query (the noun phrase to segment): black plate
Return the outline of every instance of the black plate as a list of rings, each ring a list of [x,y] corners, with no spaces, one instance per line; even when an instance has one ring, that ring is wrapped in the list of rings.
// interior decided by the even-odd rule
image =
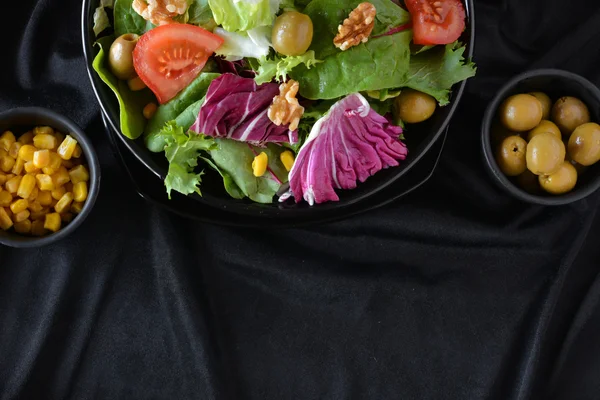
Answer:
[[[193,195],[189,196],[197,206],[204,206],[247,217],[255,217],[293,221],[329,219],[334,213],[347,214],[346,209],[363,206],[368,207],[369,200],[375,195],[388,188],[398,184],[399,179],[403,177],[424,157],[445,131],[463,94],[466,80],[454,86],[449,106],[438,109],[432,118],[424,123],[410,127],[405,134],[409,153],[407,158],[400,166],[380,171],[353,190],[338,191],[340,201],[325,203],[310,208],[305,202],[296,204],[291,201],[283,203],[259,204],[246,200],[235,200],[227,195],[217,174],[205,174],[202,189],[203,196]],[[83,46],[88,72],[95,94],[112,130],[119,132],[119,108],[114,94],[101,80],[91,66],[96,53],[93,44],[95,39],[92,28],[94,11],[99,2],[98,0],[84,0],[82,8],[82,24]],[[150,171],[161,180],[166,176],[167,164],[163,154],[152,153],[145,148],[143,139],[131,140],[120,134],[117,139]],[[474,17],[473,0],[466,0],[467,27],[461,39],[467,46],[466,58],[472,58],[474,46]]]

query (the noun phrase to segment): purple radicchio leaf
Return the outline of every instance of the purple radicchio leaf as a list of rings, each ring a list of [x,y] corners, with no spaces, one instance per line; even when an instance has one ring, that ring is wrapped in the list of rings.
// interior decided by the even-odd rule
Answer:
[[[315,123],[308,138],[300,150],[289,176],[290,191],[281,197],[279,201],[284,201],[292,195],[298,203],[303,199],[311,205],[340,200],[334,189],[355,189],[358,181],[362,182],[382,169],[399,165],[398,161],[406,158],[408,151],[404,143],[399,140],[403,128],[391,124],[388,120],[371,109],[369,103],[362,95],[355,93],[335,103],[327,114]]]
[[[253,79],[240,77],[233,74],[224,74],[212,81],[207,93],[204,103],[195,122],[189,130],[214,137],[220,137],[259,145],[270,142],[275,143],[295,143],[299,140],[297,131],[290,131],[287,125],[276,126],[269,118],[267,114],[274,97],[279,94],[279,85],[272,83],[257,85]]]
[[[242,77],[249,78],[253,78],[256,76],[256,72],[251,69],[247,61],[243,60],[235,61],[229,61],[219,56],[215,56],[214,58],[218,66],[219,70],[222,74],[231,73]]]

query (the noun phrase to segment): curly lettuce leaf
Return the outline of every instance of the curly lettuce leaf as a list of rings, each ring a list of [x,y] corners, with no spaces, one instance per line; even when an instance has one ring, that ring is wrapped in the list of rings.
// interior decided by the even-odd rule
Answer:
[[[171,121],[164,126],[160,133],[166,144],[164,149],[166,157],[169,163],[168,173],[164,182],[170,200],[173,190],[185,195],[193,193],[197,193],[201,195],[200,187],[202,172],[196,173],[195,169],[198,165],[198,159],[200,151],[208,151],[216,147],[214,140],[207,136],[193,134],[189,135],[185,133],[182,127]]]
[[[244,58],[265,59],[269,54],[271,46],[271,28],[266,26],[254,28],[242,33],[229,32],[222,28],[217,28],[212,32],[221,37],[225,42],[217,49],[216,54],[224,56],[227,61],[238,61]]]
[[[232,178],[235,184],[245,196],[258,203],[271,203],[275,195],[281,187],[282,183],[287,182],[288,174],[280,160],[279,155],[287,148],[273,144],[268,144],[265,148],[252,146],[247,143],[221,138],[216,138],[215,141],[219,147],[209,151],[211,158],[220,171],[226,174]],[[252,170],[252,162],[257,154],[264,151],[267,154],[269,171],[260,177],[255,177]]]
[[[281,58],[275,55],[274,59],[262,62],[258,70],[258,74],[255,78],[256,83],[260,85],[264,83],[270,82],[275,78],[279,81],[286,81],[289,73],[296,67],[302,64],[308,69],[321,62],[323,62],[315,58],[315,52],[311,50],[300,56],[288,56]]]
[[[133,33],[141,35],[155,27],[151,22],[147,21],[132,8],[133,0],[115,0],[113,12],[114,18],[114,24],[115,36],[118,37],[127,33]]]
[[[108,57],[107,52],[113,40],[113,36],[107,36],[99,39],[95,44],[101,47],[92,64],[93,68],[104,83],[112,90],[116,97],[119,105],[120,113],[120,128],[122,133],[127,137],[131,139],[136,139],[141,135],[147,122],[143,114],[143,107],[155,98],[148,88],[135,92],[131,91],[126,82],[118,79],[112,74],[108,65]]]
[[[465,47],[456,42],[455,43],[423,52],[416,55],[411,58],[408,74],[404,86],[426,93],[436,98],[441,106],[448,105],[450,90],[454,84],[472,77],[476,75],[476,69],[475,65],[471,60],[465,61],[464,57]]]
[[[406,80],[410,59],[410,49],[409,45],[413,32],[405,31],[393,35],[372,39],[367,42],[349,49],[343,52],[339,51],[333,55],[325,58],[323,62],[309,69],[302,64],[290,72],[290,76],[300,83],[300,94],[304,97],[310,99],[335,99],[352,93],[373,90],[392,89],[401,87]]]
[[[271,26],[278,11],[281,0],[208,0],[209,5],[213,13],[217,25],[222,25],[225,30],[230,32],[245,31],[262,26]]]
[[[177,120],[178,124],[186,130],[192,125],[196,118],[199,110],[199,105],[192,119],[191,112],[185,112],[189,107],[203,99],[212,81],[221,75],[217,73],[202,72],[192,83],[179,93],[170,101],[160,106],[154,116],[149,120],[145,130],[145,141],[147,148],[153,152],[160,152],[164,150],[164,143],[162,137],[159,133],[168,121],[177,119],[184,112],[186,116],[185,120]],[[191,119],[191,122],[187,122]]]
[[[93,30],[96,37],[106,29],[110,27],[111,25],[108,15],[105,9],[108,8],[113,8],[113,0],[101,0],[100,5],[96,9],[93,16],[94,25],[93,26]]]

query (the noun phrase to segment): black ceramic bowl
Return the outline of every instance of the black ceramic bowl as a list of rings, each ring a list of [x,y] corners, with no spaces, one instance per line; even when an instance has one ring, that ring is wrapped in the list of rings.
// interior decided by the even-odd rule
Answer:
[[[493,124],[497,123],[497,112],[502,102],[508,97],[515,94],[537,91],[545,92],[553,102],[563,96],[571,96],[579,98],[588,106],[592,122],[600,123],[600,89],[586,79],[576,74],[564,70],[548,69],[540,69],[527,72],[515,77],[501,88],[489,105],[484,116],[481,134],[483,156],[489,172],[494,181],[502,188],[515,197],[526,202],[544,205],[562,205],[577,201],[589,195],[600,188],[600,163],[593,165],[578,177],[578,181],[575,187],[571,192],[561,195],[554,195],[543,192],[539,194],[531,194],[519,187],[514,178],[507,177],[501,171],[495,159],[491,139],[491,131]]]
[[[314,221],[325,220],[335,215],[344,214],[346,210],[361,203],[367,205],[374,195],[395,184],[419,162],[443,134],[451,119],[463,94],[466,80],[452,87],[450,104],[437,110],[431,119],[423,123],[410,127],[405,133],[409,154],[400,166],[380,171],[353,190],[338,191],[340,201],[321,204],[311,207],[304,202],[297,204],[292,201],[283,203],[259,204],[246,200],[234,200],[224,191],[222,181],[217,174],[208,173],[203,176],[202,189],[202,197],[196,194],[188,196],[197,201],[198,206],[213,208],[239,215],[241,218],[252,217],[293,221],[301,221],[309,218]],[[94,47],[95,37],[93,30],[93,14],[100,0],[84,0],[82,7],[82,40],[89,76],[100,106],[108,121],[110,128],[116,132],[119,139],[130,152],[149,170],[162,181],[167,174],[168,164],[163,154],[155,154],[146,149],[143,139],[131,140],[121,134],[119,120],[119,107],[114,95],[98,76],[91,66],[99,48]],[[464,0],[468,20],[466,29],[460,41],[468,46],[464,58],[472,58],[474,46],[474,15],[473,0]],[[157,185],[163,184],[157,180]]]
[[[90,182],[87,199],[84,204],[82,211],[67,225],[55,233],[40,237],[31,237],[17,234],[12,231],[7,232],[0,229],[0,244],[20,248],[38,247],[47,245],[63,239],[69,235],[81,225],[88,215],[93,207],[98,194],[100,183],[100,166],[93,146],[82,130],[72,121],[64,116],[47,109],[34,107],[13,109],[0,113],[0,133],[10,129],[17,137],[36,126],[50,126],[61,132],[68,134],[77,140],[83,151],[83,155],[86,159],[90,176]]]

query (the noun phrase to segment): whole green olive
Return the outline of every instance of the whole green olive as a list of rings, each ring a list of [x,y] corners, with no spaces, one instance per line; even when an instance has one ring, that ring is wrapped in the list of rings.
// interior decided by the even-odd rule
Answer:
[[[528,131],[536,127],[542,119],[542,105],[536,97],[528,94],[519,94],[508,97],[501,105],[499,111],[500,119],[506,128],[518,132]]]
[[[308,15],[293,11],[286,11],[276,18],[272,31],[272,42],[274,48],[277,52],[287,56],[298,56],[304,54],[311,45],[313,37],[313,24],[311,19]]]
[[[109,65],[112,72],[118,79],[124,80],[128,80],[133,78],[137,75],[133,63],[133,51],[139,39],[137,34],[129,33],[122,35],[115,40],[111,46],[109,52]]]
[[[508,176],[517,176],[525,172],[527,166],[526,161],[526,156],[527,142],[519,136],[510,136],[502,141],[496,155],[496,160],[502,172]]]
[[[546,94],[542,92],[532,92],[528,94],[530,94],[535,97],[539,100],[542,106],[542,119],[546,120],[550,118],[551,113],[552,103],[550,97]]]
[[[420,123],[430,118],[433,114],[436,108],[437,104],[436,100],[430,95],[411,89],[403,89],[399,96],[394,101],[394,112],[398,118],[407,123]]]
[[[527,152],[526,156],[527,168],[533,173],[537,175],[546,175],[554,173],[562,164],[565,160],[566,151],[564,143],[551,133],[544,133],[534,136],[527,146]]]
[[[569,192],[574,188],[577,182],[577,172],[574,166],[569,161],[564,161],[561,165],[558,170],[551,174],[539,176],[539,181],[541,186],[546,192],[557,195]]]
[[[530,141],[534,137],[539,134],[548,132],[554,134],[558,139],[562,139],[561,131],[553,122],[546,120],[542,120],[538,126],[537,126],[528,133],[527,140]]]
[[[582,101],[574,97],[567,97],[561,97],[554,105],[552,109],[552,119],[560,129],[563,135],[569,135],[580,125],[590,122],[590,116],[588,108]]]
[[[571,135],[568,142],[568,150],[569,158],[581,165],[588,166],[600,161],[600,125],[593,123],[586,123],[576,128]]]
[[[539,177],[528,170],[524,170],[526,171],[516,177],[516,180],[518,184],[522,189],[531,194],[536,194],[540,192],[540,188]]]

